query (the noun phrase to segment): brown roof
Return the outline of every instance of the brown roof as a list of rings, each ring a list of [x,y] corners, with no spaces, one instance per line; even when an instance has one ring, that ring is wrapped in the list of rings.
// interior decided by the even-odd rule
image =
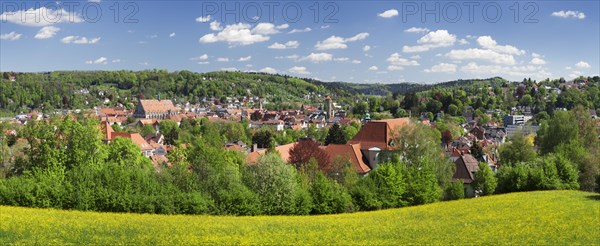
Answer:
[[[144,139],[140,134],[136,133],[117,132],[113,132],[111,135],[111,140],[113,140],[117,137],[127,138],[129,139],[135,144],[139,146],[141,150],[146,150],[153,149],[153,147],[149,144]]]
[[[338,157],[346,158],[347,159],[354,164],[353,168],[357,173],[362,174],[369,172],[371,169],[365,163],[363,159],[363,155],[360,149],[360,144],[330,144],[330,145],[322,147],[329,156],[331,161]]]
[[[390,149],[389,142],[393,139],[395,131],[404,126],[410,124],[410,118],[397,118],[395,119],[379,120],[367,122],[361,129],[357,135],[351,140],[347,143],[353,144],[360,143],[361,145],[361,149],[369,149],[375,147],[382,149]]]
[[[104,137],[103,140],[105,140],[109,141],[113,139],[112,134],[113,136],[114,131],[111,126],[109,122],[105,121],[102,121],[101,124],[101,129]]]
[[[479,163],[472,155],[468,154],[464,154],[459,157],[455,162],[456,170],[452,178],[455,179],[461,179],[465,183],[472,183],[474,180],[474,174],[479,168]]]
[[[146,114],[147,113],[164,113],[169,111],[169,110],[173,111],[177,110],[171,100],[140,100],[140,103]]]

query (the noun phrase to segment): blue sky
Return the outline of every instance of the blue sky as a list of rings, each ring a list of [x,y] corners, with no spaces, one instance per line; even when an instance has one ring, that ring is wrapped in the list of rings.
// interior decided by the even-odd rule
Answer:
[[[600,1],[556,1],[534,2],[504,1],[478,3],[434,1],[421,2],[397,1],[303,1],[277,2],[243,1],[162,1],[118,2],[100,1],[58,2],[32,1],[2,1],[0,12],[0,71],[98,70],[143,70],[147,69],[188,70],[199,72],[222,70],[258,71],[316,78],[325,81],[341,81],[365,83],[385,83],[412,82],[427,83],[461,79],[500,76],[514,81],[529,77],[537,79],[599,75],[600,71]]]

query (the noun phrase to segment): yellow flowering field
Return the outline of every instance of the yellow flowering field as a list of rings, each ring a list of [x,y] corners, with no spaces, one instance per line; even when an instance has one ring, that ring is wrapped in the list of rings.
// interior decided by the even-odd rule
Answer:
[[[468,244],[489,245],[504,244],[527,245],[600,245],[600,194],[572,191],[541,191],[539,192],[516,193],[449,202],[443,202],[421,206],[372,212],[319,216],[271,216],[243,217],[130,214],[104,213],[11,207],[0,207],[0,245],[13,244],[23,245],[40,244],[99,244],[108,245],[125,244],[160,245],[233,244],[354,245],[443,244]]]

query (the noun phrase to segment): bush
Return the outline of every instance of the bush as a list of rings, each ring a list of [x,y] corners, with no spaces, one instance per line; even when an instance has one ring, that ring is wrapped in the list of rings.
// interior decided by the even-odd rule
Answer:
[[[459,180],[450,183],[445,192],[445,200],[455,200],[462,199],[465,197],[464,186],[463,181]]]
[[[310,192],[314,205],[312,212],[314,214],[323,214],[340,213],[352,211],[352,200],[350,196],[341,185],[334,181],[330,180],[322,173],[318,172],[310,188]]]

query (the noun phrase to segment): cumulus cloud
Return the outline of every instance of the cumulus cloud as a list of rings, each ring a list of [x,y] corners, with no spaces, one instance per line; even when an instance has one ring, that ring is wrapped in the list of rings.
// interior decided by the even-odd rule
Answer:
[[[515,78],[530,77],[538,79],[542,79],[547,78],[552,76],[552,73],[546,71],[543,67],[539,66],[530,65],[522,66],[513,66],[491,65],[479,65],[475,62],[471,62],[464,66],[460,69],[462,72],[474,75],[480,75],[484,77],[495,76],[509,76]]]
[[[291,55],[285,56],[278,56],[274,58],[277,59],[285,59],[294,60],[294,61],[299,59],[300,58],[299,55],[295,54]]]
[[[575,11],[570,11],[572,10],[567,11],[561,10],[562,11],[554,12],[551,15],[555,17],[566,18],[584,19],[586,17],[584,13],[583,12]]]
[[[453,64],[445,63],[439,63],[441,64],[434,65],[430,68],[428,69],[423,70],[428,73],[455,73],[456,71],[457,65]]]
[[[99,58],[95,60],[91,60],[84,62],[87,64],[107,64],[108,59],[105,57],[99,57]]]
[[[258,23],[255,27],[251,29],[252,26],[250,24],[240,23],[228,25],[219,32],[217,33],[210,33],[203,36],[199,39],[199,42],[204,43],[226,42],[232,46],[239,45],[248,45],[260,42],[268,41],[271,35],[279,32],[276,26],[270,23]]]
[[[196,17],[196,22],[204,23],[208,22],[212,19],[211,15],[207,15],[209,16],[201,16],[197,18]]]
[[[272,74],[276,74],[277,72],[277,70],[271,67],[266,67],[264,68],[259,70],[259,72],[267,73]]]
[[[203,55],[191,58],[189,59],[192,60],[204,60],[208,59],[208,55],[207,54],[203,54]]]
[[[370,66],[368,70],[373,71],[377,71],[378,69],[378,67],[376,66],[371,66],[371,68]]]
[[[34,37],[34,38],[39,39],[48,39],[54,37],[56,34],[60,29],[60,28],[52,26],[44,26],[46,27],[42,27]]]
[[[287,70],[291,73],[299,74],[304,75],[312,74],[306,69],[308,68],[301,66],[300,66],[295,66]]]
[[[95,44],[101,39],[100,37],[94,38],[89,38],[77,36],[69,36],[65,37],[60,41],[66,44]]]
[[[237,60],[241,62],[247,61],[250,61],[252,57],[253,56],[247,56],[245,57],[241,57]]]
[[[229,60],[229,58],[220,57],[216,59],[218,60],[216,61],[221,62],[228,62]]]
[[[418,66],[420,65],[417,61],[404,58],[398,53],[392,53],[386,60],[389,64],[390,65],[386,68],[391,71],[399,70],[403,70],[405,66]]]
[[[17,33],[13,31],[9,33],[3,34],[0,35],[0,40],[11,40],[9,41],[19,40],[23,34]]]
[[[514,55],[521,55],[525,54],[525,50],[520,50],[517,48],[513,46],[509,45],[498,45],[496,41],[494,40],[489,36],[481,36],[477,38],[477,43],[482,47],[496,52],[509,54]]]
[[[331,36],[328,38],[322,41],[318,41],[315,47],[318,50],[342,49],[344,49],[348,47],[346,43],[348,42],[352,42],[365,39],[369,36],[369,33],[363,32],[349,38],[344,38],[336,36]]]
[[[314,63],[318,63],[327,61],[331,61],[333,59],[333,55],[328,53],[311,53],[311,54],[301,59],[310,61]]]
[[[589,63],[582,61],[579,62],[574,65],[580,68],[589,68],[591,67]]]
[[[54,9],[43,7],[39,7],[41,8],[35,9],[31,8],[27,10],[21,10],[13,12],[5,12],[0,15],[0,21],[5,22],[9,22],[20,25],[29,26],[47,26],[60,23],[79,23],[83,21],[80,15],[75,13],[69,12],[63,9]]]
[[[390,9],[378,14],[379,17],[386,18],[390,18],[396,16],[398,16],[399,13],[398,10],[394,9]]]
[[[212,21],[209,25],[210,29],[214,31],[221,31],[223,28],[220,23],[221,22],[219,22],[215,20],[216,21]]]
[[[300,43],[297,41],[289,41],[283,44],[276,42],[269,46],[268,47],[268,48],[273,49],[294,49],[299,47]]]
[[[362,50],[365,52],[368,52],[371,48],[371,46],[367,45],[365,45]]]
[[[491,50],[474,48],[462,50],[452,50],[444,55],[447,57],[454,60],[483,60],[498,64],[514,65],[516,62],[513,56],[508,54],[501,54],[497,52]]]
[[[420,52],[424,52],[434,48],[451,46],[455,43],[457,39],[455,35],[451,34],[446,30],[438,30],[427,33],[416,42],[420,45],[412,46],[403,46],[403,52],[407,53]]]
[[[227,68],[222,68],[219,70],[224,71],[239,71],[237,68],[233,67],[225,67]]]
[[[425,33],[431,31],[427,28],[411,27],[411,28],[404,30],[404,32],[413,33]]]
[[[533,57],[531,61],[528,63],[535,65],[542,65],[546,64],[546,61],[541,58],[537,57]]]
[[[299,33],[308,32],[312,31],[312,29],[308,27],[307,27],[303,29],[294,29],[289,32],[288,33],[288,34]]]
[[[176,35],[176,33],[174,32],[170,34],[169,33],[169,37],[175,37]]]

